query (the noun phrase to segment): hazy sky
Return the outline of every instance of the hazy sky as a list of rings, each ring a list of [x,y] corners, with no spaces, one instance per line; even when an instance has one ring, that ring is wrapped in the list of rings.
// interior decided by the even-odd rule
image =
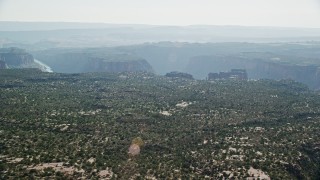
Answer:
[[[0,21],[62,21],[119,23],[142,24],[181,25],[203,24],[212,25],[239,25],[262,26],[278,26],[301,27],[316,27],[320,28],[320,0],[0,0]]]

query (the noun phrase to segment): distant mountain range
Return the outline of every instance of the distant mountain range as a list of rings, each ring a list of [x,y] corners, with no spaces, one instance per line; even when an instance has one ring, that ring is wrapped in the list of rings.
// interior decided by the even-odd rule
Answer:
[[[123,45],[138,44],[148,42],[170,41],[177,42],[199,42],[203,43],[208,42],[281,42],[304,41],[320,41],[320,29],[304,28],[263,27],[235,26],[209,26],[204,25],[184,26],[166,26],[144,25],[118,24],[88,23],[49,22],[0,22],[0,46],[6,47],[13,46],[17,46],[28,49],[33,48],[78,47],[116,46]]]

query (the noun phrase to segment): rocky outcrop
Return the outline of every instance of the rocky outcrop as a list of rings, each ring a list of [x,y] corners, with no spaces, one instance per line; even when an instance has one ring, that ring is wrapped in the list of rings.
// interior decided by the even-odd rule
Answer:
[[[167,73],[165,76],[167,77],[176,78],[192,79],[194,79],[192,75],[187,73],[179,72],[174,71],[174,72]]]
[[[7,65],[8,66],[14,68],[20,68],[34,63],[34,59],[32,55],[26,52],[25,50],[17,48],[3,48],[5,49],[0,49],[0,60],[5,62]]]

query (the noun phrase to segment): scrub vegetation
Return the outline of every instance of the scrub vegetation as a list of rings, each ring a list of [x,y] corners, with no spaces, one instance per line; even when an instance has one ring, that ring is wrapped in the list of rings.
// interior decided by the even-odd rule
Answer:
[[[268,80],[246,81],[211,81],[164,77],[148,73],[96,73],[74,74],[45,73],[32,69],[0,70],[0,179],[20,179],[43,178],[70,179],[81,178],[96,179],[100,178],[113,179],[220,179],[224,178],[239,179],[254,177],[264,179],[320,179],[320,99],[319,92],[309,90],[305,85],[287,80],[278,81]],[[133,145],[137,153],[130,153]]]

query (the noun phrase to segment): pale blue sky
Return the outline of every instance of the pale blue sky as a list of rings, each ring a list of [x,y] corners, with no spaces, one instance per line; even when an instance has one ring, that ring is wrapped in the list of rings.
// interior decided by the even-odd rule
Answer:
[[[194,24],[211,25],[238,25],[261,26],[305,27],[316,27],[320,28],[320,0],[0,0],[0,21],[48,21],[81,22],[129,23],[132,24],[147,24],[170,25],[190,25]]]

